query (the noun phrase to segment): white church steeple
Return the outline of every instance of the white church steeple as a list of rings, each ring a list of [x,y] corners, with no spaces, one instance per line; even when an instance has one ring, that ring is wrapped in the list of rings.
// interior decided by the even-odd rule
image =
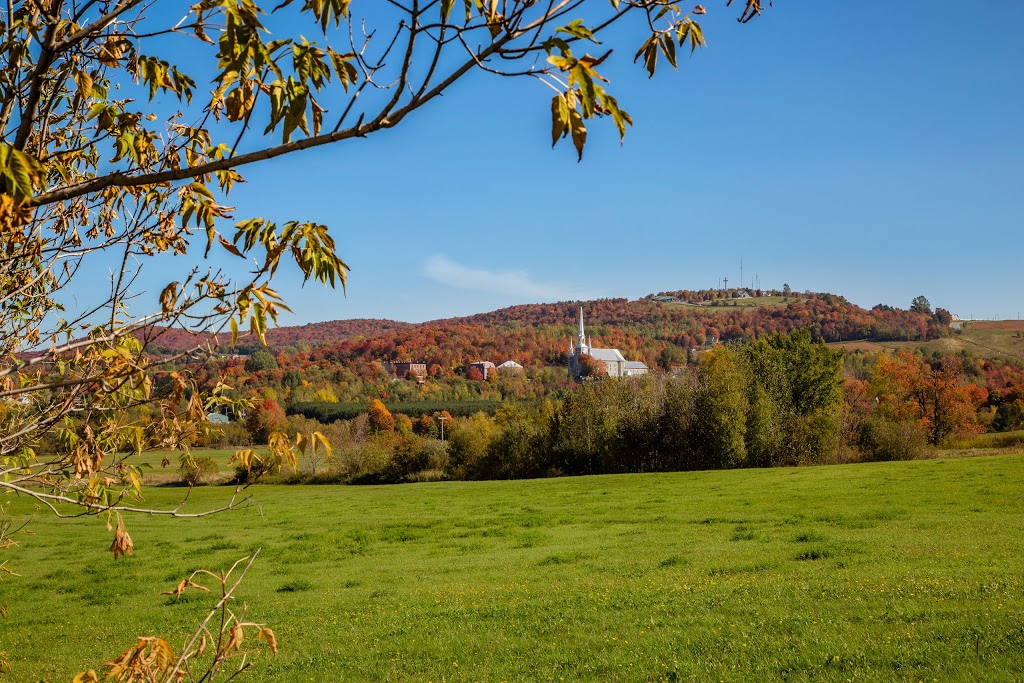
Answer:
[[[589,350],[584,328],[583,308],[580,307],[580,312],[578,334],[577,341],[578,339],[578,346],[581,353],[587,353]]]

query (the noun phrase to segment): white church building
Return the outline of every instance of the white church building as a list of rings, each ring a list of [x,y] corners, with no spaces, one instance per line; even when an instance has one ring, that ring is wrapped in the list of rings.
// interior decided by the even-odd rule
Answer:
[[[568,362],[568,371],[571,379],[578,379],[582,374],[579,358],[583,355],[588,355],[604,364],[609,377],[626,377],[643,375],[649,372],[649,368],[641,361],[627,361],[617,349],[603,348],[595,348],[592,344],[592,339],[587,338],[584,327],[583,310],[581,306],[580,311],[577,339],[575,345],[570,339]]]

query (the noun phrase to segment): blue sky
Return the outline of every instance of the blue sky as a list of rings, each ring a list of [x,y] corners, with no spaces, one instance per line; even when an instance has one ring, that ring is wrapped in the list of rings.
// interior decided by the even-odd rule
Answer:
[[[654,291],[714,287],[723,276],[738,285],[742,257],[747,281],[758,274],[762,286],[836,292],[865,307],[883,303],[905,307],[919,293],[962,316],[1012,318],[1024,312],[1021,254],[1024,243],[1024,48],[1024,3],[1008,0],[966,4],[946,2],[781,2],[752,23],[707,22],[709,48],[681,61],[678,74],[664,65],[650,82],[628,49],[618,49],[605,68],[612,92],[636,121],[621,147],[610,122],[595,122],[582,164],[567,141],[550,150],[550,91],[536,83],[477,74],[390,131],[245,168],[246,183],[230,196],[239,216],[310,219],[328,224],[352,270],[347,296],[300,283],[294,272],[280,273],[277,285],[296,312],[281,324],[360,317],[416,321],[474,313],[519,303],[600,297],[639,297]],[[173,260],[148,273],[154,283],[173,279]],[[724,3],[709,2],[709,12],[725,13]]]

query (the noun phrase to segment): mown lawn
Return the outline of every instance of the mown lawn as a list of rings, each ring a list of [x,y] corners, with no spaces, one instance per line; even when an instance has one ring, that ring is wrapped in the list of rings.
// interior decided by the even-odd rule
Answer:
[[[252,681],[453,681],[612,680],[1019,681],[1024,675],[1024,455],[793,469],[596,477],[518,482],[442,483],[383,487],[269,486],[253,489],[261,507],[194,521],[142,518],[129,519],[137,553],[116,563],[105,551],[111,536],[98,520],[57,521],[41,515],[5,558],[21,576],[0,578],[0,601],[10,613],[0,620],[0,649],[10,653],[14,681],[62,680],[123,650],[137,634],[163,633],[179,643],[209,601],[199,596],[177,605],[160,595],[195,567],[222,568],[258,546],[263,549],[240,594],[252,617],[275,628],[281,641],[279,657],[260,652]],[[189,508],[216,505],[228,491],[212,487],[194,492]],[[183,493],[180,489],[149,489],[147,503],[167,506]]]
[[[141,468],[144,474],[151,473],[160,475],[165,474],[170,475],[176,473],[180,465],[183,455],[182,451],[161,450],[159,451],[148,451],[138,455],[132,455],[125,461]],[[196,448],[191,451],[194,458],[209,457],[215,462],[221,471],[227,471],[232,468],[227,463],[237,450],[236,448],[217,449],[211,448]],[[168,465],[162,465],[165,459]]]

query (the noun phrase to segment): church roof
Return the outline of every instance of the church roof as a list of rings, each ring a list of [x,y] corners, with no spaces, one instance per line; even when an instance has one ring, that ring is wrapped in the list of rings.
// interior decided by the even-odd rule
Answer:
[[[648,366],[644,363],[640,361],[625,361],[624,369],[628,370],[633,369],[648,369]]]
[[[589,353],[595,360],[624,362],[625,360],[621,353],[616,349],[594,348],[590,348]]]

